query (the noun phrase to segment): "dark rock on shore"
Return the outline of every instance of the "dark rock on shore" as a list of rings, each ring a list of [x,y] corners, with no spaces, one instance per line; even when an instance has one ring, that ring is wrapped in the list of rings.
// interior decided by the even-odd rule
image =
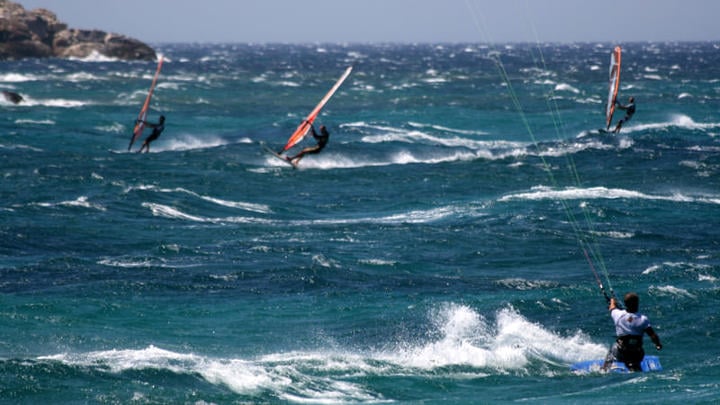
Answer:
[[[24,100],[22,96],[19,94],[15,92],[7,91],[2,91],[3,96],[6,100],[15,104],[18,104]]]
[[[59,21],[54,13],[45,9],[39,9],[28,11],[21,5],[8,0],[0,0],[0,60],[10,59],[54,57],[73,57],[84,58],[96,53],[104,56],[128,60],[154,60],[158,57],[153,49],[140,41],[122,35],[110,33],[99,30],[68,29],[67,24]]]

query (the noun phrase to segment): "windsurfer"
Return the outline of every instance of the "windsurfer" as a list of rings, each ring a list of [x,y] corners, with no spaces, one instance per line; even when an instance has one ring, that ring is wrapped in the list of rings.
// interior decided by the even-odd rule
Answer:
[[[662,350],[662,345],[660,339],[651,326],[647,317],[639,312],[639,298],[637,294],[631,292],[624,295],[625,310],[618,309],[615,298],[611,298],[609,306],[610,313],[615,325],[617,338],[606,358],[603,368],[608,368],[613,361],[619,361],[624,362],[627,368],[632,371],[641,371],[641,363],[645,355],[643,348],[643,335],[646,333],[655,345],[657,350]]]
[[[320,134],[317,133],[312,123],[310,123],[311,127],[312,135],[318,143],[314,146],[308,147],[303,149],[299,153],[292,157],[289,157],[286,159],[294,165],[297,165],[302,158],[307,154],[316,154],[320,152],[325,147],[329,140],[330,135],[325,125],[320,126]]]
[[[164,130],[165,116],[161,115],[157,124],[150,123],[144,120],[143,123],[153,129],[152,133],[146,138],[138,152],[141,153],[144,149],[149,153],[150,143],[157,139]]]
[[[626,115],[618,122],[613,132],[615,133],[619,133],[623,124],[630,120],[634,114],[636,109],[634,101],[634,97],[630,96],[627,105],[623,105],[616,101],[617,107],[621,109],[626,111]]]

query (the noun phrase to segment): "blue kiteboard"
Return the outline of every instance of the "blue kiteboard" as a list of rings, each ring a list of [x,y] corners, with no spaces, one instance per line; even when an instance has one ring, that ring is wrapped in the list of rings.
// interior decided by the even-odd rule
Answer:
[[[599,360],[592,360],[579,362],[571,365],[570,367],[571,371],[578,373],[603,372],[627,373],[631,372],[623,362],[612,362],[610,366],[605,370],[602,369],[605,361],[603,358]],[[662,366],[657,356],[648,356],[646,355],[641,363],[642,372],[662,371]]]

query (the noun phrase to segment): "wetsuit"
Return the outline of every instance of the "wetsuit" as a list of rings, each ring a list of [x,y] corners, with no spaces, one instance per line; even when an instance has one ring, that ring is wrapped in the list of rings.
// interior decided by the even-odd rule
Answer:
[[[622,105],[618,103],[618,108],[625,110],[626,115],[617,123],[616,127],[614,132],[619,132],[623,124],[627,122],[631,119],[635,112],[636,108],[634,101],[626,105]]]
[[[639,313],[633,313],[620,309],[616,308],[611,310],[611,316],[615,324],[616,334],[617,338],[607,357],[606,362],[617,361],[624,362],[628,369],[635,371],[641,371],[640,365],[645,355],[643,347],[643,335],[651,326],[647,317]]]
[[[146,138],[145,143],[149,143],[157,139],[164,130],[164,124],[160,124],[158,125],[153,127],[153,131],[152,132],[148,138]]]
[[[329,140],[329,132],[323,127],[321,130],[319,136],[316,132],[315,129],[312,125],[311,128],[312,134],[318,144],[314,147],[310,147],[305,150],[305,154],[312,153],[317,153],[321,151],[325,147]]]
[[[151,124],[146,122],[146,126],[147,125],[153,128],[152,132],[145,140],[143,144],[138,152],[142,152],[144,148],[149,153],[149,147],[150,143],[156,140],[161,134],[164,130],[164,119],[161,119],[158,124]]]
[[[324,126],[321,127],[320,135],[316,133],[314,126],[311,126],[312,135],[315,139],[317,143],[315,146],[309,147],[304,149],[295,156],[287,159],[295,164],[306,154],[314,154],[318,153],[325,147],[329,140],[330,134]]]

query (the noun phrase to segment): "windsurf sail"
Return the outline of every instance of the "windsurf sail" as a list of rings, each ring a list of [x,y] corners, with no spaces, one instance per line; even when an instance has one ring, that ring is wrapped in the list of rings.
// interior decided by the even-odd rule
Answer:
[[[142,107],[138,116],[128,148],[128,151],[130,151],[133,144],[136,140],[142,133],[145,127],[144,121],[146,120],[152,96],[162,67],[163,61],[163,56],[161,55],[159,59],[156,71],[147,95],[144,103]]]
[[[606,108],[606,119],[607,129],[609,129],[611,125],[615,107],[620,82],[621,60],[621,50],[620,46],[616,46],[611,55],[611,59],[609,69],[609,83],[608,96]]]
[[[291,148],[302,140],[308,132],[312,124],[322,109],[350,74],[352,70],[352,66],[349,66],[333,86],[312,111],[298,127],[289,139],[283,150],[283,152]]]

